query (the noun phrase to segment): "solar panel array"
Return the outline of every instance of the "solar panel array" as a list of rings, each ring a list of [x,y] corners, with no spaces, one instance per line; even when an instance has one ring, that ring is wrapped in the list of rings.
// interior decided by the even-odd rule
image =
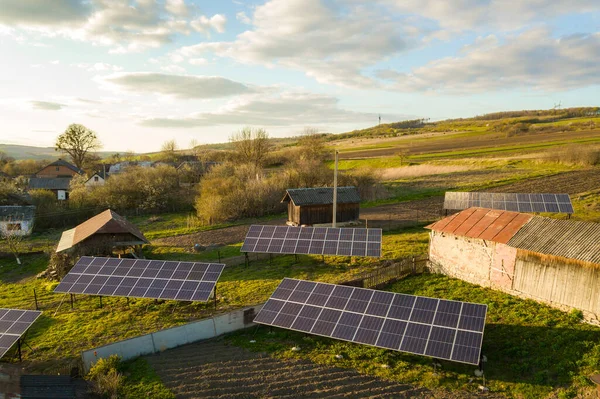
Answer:
[[[252,225],[247,234],[241,252],[326,255],[381,257],[382,229],[348,228],[314,227],[272,226]]]
[[[54,292],[81,294],[178,300],[187,301],[208,301],[223,270],[225,264],[168,261],[124,259],[97,257],[82,257],[56,288]]]
[[[516,193],[498,193],[476,192],[445,192],[444,209],[453,210],[463,210],[472,207],[478,207],[519,212],[535,212],[566,213],[570,214],[574,213],[573,207],[570,198],[568,194],[538,194]]]
[[[374,290],[285,278],[255,318],[254,322],[378,347],[470,364],[479,363],[487,305],[400,294]]]
[[[4,356],[9,349],[13,346],[42,313],[41,311],[10,309],[0,309],[0,358]]]

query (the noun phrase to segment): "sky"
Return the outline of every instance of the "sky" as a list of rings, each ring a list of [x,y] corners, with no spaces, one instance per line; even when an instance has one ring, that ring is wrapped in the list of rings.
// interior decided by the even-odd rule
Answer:
[[[193,144],[224,142],[243,127],[264,128],[272,138],[298,135],[307,128],[336,133],[377,125],[379,116],[383,123],[416,118],[442,119],[474,116],[499,111],[600,105],[600,0],[273,0],[261,1],[211,0],[0,0],[0,143],[51,146],[70,123],[80,123],[96,132],[106,151],[157,152],[163,143],[174,139],[182,150]]]

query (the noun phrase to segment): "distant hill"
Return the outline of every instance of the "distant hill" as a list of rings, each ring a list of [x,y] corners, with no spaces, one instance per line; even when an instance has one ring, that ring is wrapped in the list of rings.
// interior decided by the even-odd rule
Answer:
[[[55,151],[54,147],[40,147],[6,144],[0,144],[0,151],[6,153],[6,155],[17,160],[27,159],[40,160],[54,160],[65,156],[62,153]],[[103,158],[114,154],[114,152],[97,152]]]

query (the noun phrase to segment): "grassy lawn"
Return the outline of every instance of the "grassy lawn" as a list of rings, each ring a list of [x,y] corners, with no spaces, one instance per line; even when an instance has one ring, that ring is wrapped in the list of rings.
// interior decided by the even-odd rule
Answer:
[[[325,257],[299,256],[297,262],[294,256],[274,256],[272,261],[251,259],[250,267],[240,265],[226,267],[217,285],[218,309],[214,310],[214,303],[194,303],[171,301],[157,301],[146,299],[130,299],[104,296],[102,309],[96,296],[77,295],[74,309],[70,309],[69,296],[61,294],[54,294],[53,290],[58,283],[36,278],[35,275],[47,267],[48,258],[46,254],[22,255],[23,266],[18,266],[12,258],[0,258],[0,307],[27,309],[35,309],[33,290],[36,292],[43,314],[27,333],[27,342],[34,350],[24,349],[24,358],[28,369],[52,373],[78,356],[81,351],[131,337],[182,324],[221,312],[265,301],[284,277],[292,277],[331,282],[339,282],[352,279],[358,275],[372,270],[380,264],[380,260],[372,258],[353,259],[346,257]],[[384,237],[384,255],[389,258],[424,252],[428,235],[423,229],[417,228],[405,231],[388,232]],[[216,261],[214,251],[200,254],[181,254],[172,249],[150,254],[155,259],[209,260]],[[231,247],[231,251],[239,253],[239,244]],[[5,360],[10,361],[14,348]],[[222,254],[230,255],[226,246]]]
[[[579,393],[592,391],[587,376],[600,370],[600,328],[582,323],[576,314],[565,313],[534,301],[519,299],[510,295],[477,286],[441,275],[424,274],[407,278],[388,287],[387,291],[488,304],[489,308],[482,352],[489,358],[486,367],[486,384],[492,391],[516,398],[541,398],[553,393],[560,398],[574,397]],[[275,357],[309,359],[318,363],[356,369],[361,372],[397,381],[435,389],[440,388],[455,390],[476,391],[482,379],[474,377],[473,372],[476,367],[442,360],[442,371],[434,374],[430,358],[402,353],[279,329],[270,334],[268,328],[260,327],[232,334],[229,339],[235,344],[253,350],[268,351]],[[289,349],[294,346],[302,347],[300,352],[293,352]],[[338,360],[335,356],[340,353],[344,359]],[[249,339],[254,339],[257,343],[250,343]]]
[[[360,206],[369,207],[403,201],[416,200],[436,196],[442,196],[447,191],[471,191],[487,189],[539,177],[548,176],[563,172],[579,169],[581,167],[552,162],[543,162],[528,160],[495,160],[486,165],[484,161],[479,169],[472,161],[468,164],[476,169],[459,172],[413,177],[387,181],[382,183],[389,193],[389,198],[364,203]]]

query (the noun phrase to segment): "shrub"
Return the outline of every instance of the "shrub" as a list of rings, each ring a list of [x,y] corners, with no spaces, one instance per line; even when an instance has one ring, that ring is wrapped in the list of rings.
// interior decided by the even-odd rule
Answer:
[[[91,368],[86,378],[93,383],[95,393],[107,398],[114,399],[118,398],[119,390],[123,382],[123,377],[120,372],[122,368],[121,359],[118,355],[111,355],[108,359],[100,358]]]

